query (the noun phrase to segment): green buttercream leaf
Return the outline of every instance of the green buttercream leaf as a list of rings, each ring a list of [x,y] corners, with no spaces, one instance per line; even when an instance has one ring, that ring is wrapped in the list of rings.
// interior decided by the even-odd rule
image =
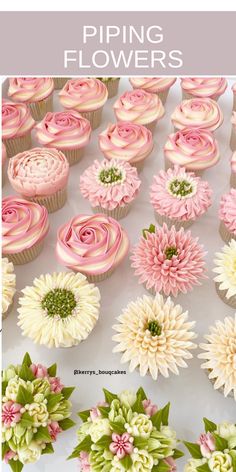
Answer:
[[[126,469],[124,470],[129,470],[132,466],[132,460],[130,455],[126,455],[125,457],[120,460],[120,462],[123,466]]]
[[[27,351],[23,359],[22,364],[24,364],[28,367],[30,367],[32,365],[32,361],[28,352]]]
[[[26,412],[22,414],[21,419],[19,423],[23,428],[27,428],[33,425],[33,421],[34,422],[32,417]]]
[[[19,372],[19,377],[25,381],[32,381],[36,378],[35,377],[33,373],[29,367],[25,364],[22,364],[22,365]]]
[[[103,390],[105,397],[105,401],[110,405],[114,399],[117,399],[118,397],[117,395],[110,392],[104,388]]]
[[[212,432],[216,431],[217,427],[217,425],[206,418],[204,416],[203,420],[205,425],[205,430],[206,434],[208,432]]]
[[[52,439],[50,435],[47,427],[40,426],[34,436],[34,440],[37,441],[48,442],[52,442]]]
[[[42,450],[42,454],[50,454],[54,453],[54,449],[51,443],[48,443],[44,449]]]
[[[160,430],[161,425],[162,421],[162,410],[159,410],[150,418],[153,424],[157,429],[158,430]]]
[[[157,466],[156,464],[152,469],[152,472],[166,472],[170,471],[170,466],[162,460],[160,460]]]
[[[168,426],[169,415],[170,405],[170,401],[168,404],[163,407],[162,412],[162,424],[166,426]]]
[[[88,419],[90,415],[90,410],[84,410],[86,411],[82,411],[78,413],[78,415],[83,422],[86,422]]]
[[[184,452],[180,451],[182,450],[175,449],[173,456],[173,459],[177,459],[183,457],[185,455]]]
[[[122,434],[126,432],[126,429],[125,429],[123,424],[120,422],[114,422],[110,421],[110,426],[114,432],[118,434]]]
[[[12,459],[8,461],[8,463],[10,466],[13,472],[21,472],[23,468],[23,465],[19,460],[15,461]]]
[[[58,422],[60,427],[61,427],[63,431],[66,430],[67,430],[76,425],[76,423],[69,418],[66,418]]]
[[[50,366],[47,370],[49,376],[51,377],[55,377],[57,372],[57,365],[55,362],[54,364]]]
[[[105,435],[101,437],[96,443],[96,445],[100,446],[105,449],[107,449],[112,441],[112,440],[111,436]]]
[[[92,444],[93,444],[89,435],[85,437],[84,440],[79,443],[75,448],[73,452],[67,459],[68,460],[79,457],[81,451],[87,452],[89,453],[91,449]]]
[[[202,459],[202,455],[201,453],[200,446],[197,444],[189,442],[184,441],[184,443],[191,455],[194,459]]]
[[[110,407],[107,407],[102,406],[98,407],[98,408],[101,414],[102,418],[108,418],[110,410]]]
[[[205,464],[204,464],[200,466],[198,466],[196,470],[199,472],[211,472],[211,471],[207,463]]]
[[[2,396],[6,395],[5,394],[6,389],[8,384],[8,381],[2,381]]]
[[[63,394],[64,399],[69,399],[75,389],[75,387],[64,387],[61,392],[62,396]]]
[[[34,399],[32,394],[21,385],[20,384],[18,391],[16,399],[16,402],[21,404],[22,405],[33,403]]]
[[[143,388],[141,386],[137,391],[136,396],[137,394],[137,398],[138,396],[142,401],[147,399],[146,393],[145,392]]]
[[[215,439],[215,446],[216,450],[221,451],[223,451],[228,448],[228,441],[225,439],[221,437],[217,434],[216,433],[212,433]]]
[[[50,393],[47,397],[47,409],[49,413],[53,411],[55,406],[62,400],[63,400],[63,395],[61,393],[57,394]]]

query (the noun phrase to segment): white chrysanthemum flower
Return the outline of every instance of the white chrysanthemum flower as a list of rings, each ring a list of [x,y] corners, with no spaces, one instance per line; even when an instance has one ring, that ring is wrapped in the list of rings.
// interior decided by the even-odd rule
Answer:
[[[86,339],[94,327],[99,317],[100,297],[99,289],[93,284],[88,283],[87,278],[80,273],[64,272],[42,275],[34,280],[33,286],[27,287],[22,291],[24,296],[20,298],[19,318],[18,325],[22,328],[23,334],[31,338],[36,343],[42,344],[48,347],[70,347],[78,344],[82,341]]]
[[[9,262],[8,258],[2,258],[2,314],[4,319],[4,315],[6,316],[7,312],[11,305],[16,291],[16,277],[14,273],[14,268],[13,263]]]
[[[229,244],[224,246],[221,252],[216,253],[216,258],[213,262],[217,265],[213,270],[217,275],[214,279],[219,285],[219,290],[226,291],[225,295],[228,301],[232,297],[236,296],[236,240],[232,239]]]
[[[187,367],[185,360],[192,358],[192,354],[188,351],[197,347],[192,341],[197,336],[191,330],[195,322],[188,322],[188,312],[183,312],[181,305],[175,305],[169,297],[166,300],[158,293],[155,298],[150,296],[144,296],[129,304],[118,318],[119,324],[114,325],[113,329],[119,333],[113,336],[113,340],[118,343],[112,352],[123,352],[121,363],[130,362],[130,371],[132,372],[139,367],[141,377],[144,376],[149,372],[155,381],[160,373],[165,377],[169,377],[169,371],[175,374],[179,374],[179,367]]]
[[[215,325],[210,328],[210,334],[204,336],[208,343],[200,343],[200,348],[207,352],[199,354],[199,358],[207,360],[200,366],[209,371],[209,379],[214,382],[214,388],[218,389],[222,388],[226,398],[232,391],[236,402],[236,313],[234,317],[227,317],[222,321],[217,321]]]

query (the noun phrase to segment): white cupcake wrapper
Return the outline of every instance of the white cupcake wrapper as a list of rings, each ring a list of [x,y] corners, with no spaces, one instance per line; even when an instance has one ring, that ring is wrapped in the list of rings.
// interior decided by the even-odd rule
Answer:
[[[230,184],[231,188],[236,188],[236,173],[232,172],[231,173]]]
[[[5,254],[4,252],[4,257],[7,257],[9,261],[13,263],[15,265],[22,265],[30,262],[37,258],[43,248],[44,241],[43,240],[38,243],[34,244],[33,246],[22,251],[18,253],[10,254]]]
[[[118,94],[119,83],[120,79],[118,78],[114,80],[110,80],[106,82],[102,82],[106,85],[108,92],[108,99],[112,98]]]
[[[233,152],[236,151],[236,131],[235,126],[232,126],[231,136],[230,141],[230,147]]]
[[[233,234],[229,232],[225,225],[223,221],[220,222],[219,232],[221,237],[224,242],[228,243],[232,240],[230,239],[235,239],[236,241],[236,235]]]
[[[3,140],[4,145],[5,143],[8,158],[10,158],[16,155],[17,154],[27,150],[31,148],[32,147],[31,132],[32,131],[27,132],[24,136]]]
[[[98,128],[100,126],[102,118],[103,107],[101,107],[98,109],[93,111],[83,112],[82,112],[78,110],[81,115],[85,118],[89,120],[91,125],[92,130],[94,130]]]
[[[41,206],[45,206],[48,212],[48,213],[52,213],[58,210],[63,207],[67,199],[67,189],[65,188],[63,189],[58,191],[54,194],[47,196],[23,197],[30,201],[40,204]]]
[[[180,230],[182,226],[185,229],[189,228],[194,222],[193,220],[183,221],[179,220],[175,218],[170,218],[166,216],[161,215],[155,211],[155,218],[159,225],[161,226],[165,223],[166,223],[169,229],[174,225],[176,229],[176,230]]]
[[[221,285],[217,282],[215,282],[216,291],[219,297],[224,303],[233,308],[236,309],[236,295],[229,298],[226,297],[227,291],[228,290],[220,290],[219,286]]]
[[[234,93],[233,106],[233,111],[236,111],[236,93]]]
[[[84,146],[83,148],[68,150],[62,150],[63,153],[66,157],[68,161],[70,167],[71,166],[72,166],[81,160],[81,159],[84,155]]]
[[[157,92],[158,97],[160,98],[163,105],[165,104],[168,96],[169,92],[170,89],[168,87],[167,89],[160,92]]]
[[[108,210],[103,208],[99,206],[95,207],[92,207],[93,212],[96,213],[102,213],[117,220],[119,220],[125,217],[128,213],[130,209],[131,204],[126,204],[125,206],[119,207],[118,207],[112,210]]]
[[[51,93],[51,95],[46,98],[42,100],[37,102],[33,102],[29,104],[31,112],[32,115],[36,122],[37,121],[42,120],[47,112],[52,112],[53,110],[53,93]]]
[[[182,100],[186,100],[187,98],[187,100],[195,98],[199,98],[195,96],[197,95],[192,95],[191,93],[187,92],[186,91],[182,89]],[[218,101],[220,96],[218,96],[214,98],[210,97],[213,100],[217,102]]]
[[[155,120],[149,123],[143,125],[148,129],[153,133],[154,133],[157,123],[157,120]]]
[[[66,83],[69,79],[68,77],[55,77],[53,78],[54,84],[54,89],[57,90],[62,89]]]
[[[111,276],[115,269],[115,267],[113,267],[104,273],[100,274],[96,274],[96,275],[84,273],[84,276],[85,274],[87,278],[90,283],[98,283],[103,281],[107,279]]]

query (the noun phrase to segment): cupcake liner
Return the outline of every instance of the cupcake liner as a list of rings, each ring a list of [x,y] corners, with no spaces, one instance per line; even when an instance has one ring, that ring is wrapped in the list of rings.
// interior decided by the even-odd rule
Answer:
[[[166,216],[161,215],[157,212],[155,210],[155,218],[159,225],[161,226],[165,223],[166,223],[169,229],[174,225],[176,229],[176,230],[180,230],[182,226],[185,229],[189,228],[194,222],[193,220],[183,221],[179,220],[176,218],[170,218]]]
[[[157,92],[158,97],[160,98],[163,105],[165,104],[168,96],[169,92],[170,89],[168,88],[160,92]]]
[[[82,148],[67,150],[62,150],[63,153],[66,157],[68,161],[70,167],[71,166],[72,166],[78,162],[84,155],[84,147]]]
[[[48,213],[52,213],[58,210],[63,207],[67,199],[67,190],[68,189],[64,188],[51,195],[47,196],[40,196],[30,197],[24,196],[27,200],[32,201],[46,207]]]
[[[232,172],[231,173],[230,184],[231,188],[236,188],[236,173]]]
[[[187,98],[187,100],[195,98],[199,98],[197,97],[196,96],[191,94],[192,93],[186,92],[186,91],[182,89],[182,100],[186,100]],[[218,101],[220,96],[219,95],[217,96],[212,96],[208,98],[210,98],[215,101],[217,102]]]
[[[17,154],[29,149],[32,147],[31,132],[32,131],[28,131],[24,136],[3,140],[4,144],[5,144],[8,158],[10,158],[16,155]]]
[[[230,141],[230,147],[233,152],[236,151],[236,127],[234,126],[232,126],[231,136]]]
[[[204,369],[205,371],[206,376],[207,374],[208,379],[214,388],[214,386],[215,382],[216,382],[216,378],[212,379],[209,378],[209,375],[211,371],[209,370]],[[225,388],[221,387],[217,389],[213,388],[215,391],[220,393],[224,395],[224,389]],[[231,391],[227,396],[228,397],[234,398],[234,396],[232,390]]]
[[[29,103],[30,108],[31,112],[32,115],[35,120],[38,121],[42,120],[47,112],[52,112],[53,110],[53,93],[51,93],[51,95],[44,99],[40,101],[36,102]]]
[[[17,253],[11,254],[4,254],[4,257],[7,257],[9,261],[13,263],[15,265],[20,265],[25,264],[32,261],[39,255],[43,248],[44,241],[43,240],[38,243],[34,244],[33,246],[22,251]]]
[[[195,175],[199,177],[201,177],[204,173],[205,169],[194,170],[192,169],[188,169],[188,166],[184,166],[187,172],[194,172]],[[172,168],[173,170],[175,164],[170,161],[166,156],[165,159],[165,171],[166,171],[170,168]]]
[[[116,208],[112,210],[110,210],[103,208],[100,206],[94,207],[92,208],[94,213],[102,213],[117,220],[124,218],[128,213],[130,209],[131,204],[126,204],[125,206],[121,206]]]
[[[62,89],[66,83],[69,79],[68,77],[55,77],[53,78],[54,84],[54,89],[57,90]]]
[[[236,93],[234,93],[233,106],[233,111],[236,111]]]
[[[108,92],[108,99],[112,98],[118,94],[119,83],[120,79],[119,78],[115,78],[117,79],[106,81],[108,82],[102,82],[106,85]]]
[[[229,232],[229,231],[226,227],[223,221],[220,222],[219,232],[221,237],[224,242],[228,243],[232,240],[230,239],[235,239],[236,241],[236,235],[233,234]]]
[[[158,120],[155,120],[149,123],[143,125],[148,129],[153,133],[154,133],[156,127],[157,121]]]
[[[112,267],[107,271],[101,274],[90,274],[84,273],[84,276],[85,274],[87,278],[90,283],[98,283],[103,281],[110,277],[114,271],[115,267]]]
[[[137,169],[138,173],[139,173],[143,170],[145,161],[145,159],[143,159],[141,160],[130,164]]]
[[[96,110],[84,112],[82,112],[78,110],[81,115],[85,118],[89,120],[91,125],[92,130],[98,129],[97,128],[101,125],[103,107],[101,107]]]
[[[228,290],[221,290],[219,289],[220,283],[216,282],[215,283],[216,291],[219,297],[224,303],[233,308],[236,309],[236,295],[232,296],[229,298],[226,297],[227,291]]]

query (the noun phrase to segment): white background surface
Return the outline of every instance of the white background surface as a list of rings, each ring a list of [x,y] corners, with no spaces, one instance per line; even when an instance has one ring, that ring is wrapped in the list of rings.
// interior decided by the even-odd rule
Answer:
[[[103,399],[102,386],[116,392],[129,388],[137,389],[141,384],[151,399],[160,406],[171,400],[170,424],[176,429],[179,438],[191,441],[195,441],[202,430],[202,417],[205,416],[216,422],[224,420],[235,421],[235,402],[214,390],[204,371],[200,369],[201,362],[197,357],[198,350],[193,351],[194,359],[190,361],[188,369],[182,369],[179,377],[172,374],[169,379],[160,378],[156,383],[151,377],[141,378],[138,372],[129,375],[128,365],[120,365],[120,354],[111,354],[115,343],[110,339],[114,333],[112,326],[123,308],[132,300],[147,293],[133,274],[128,257],[109,279],[99,284],[102,296],[100,318],[93,332],[84,343],[72,349],[49,349],[35,345],[29,339],[22,337],[20,329],[17,325],[17,298],[22,288],[42,273],[65,270],[58,262],[55,255],[56,232],[59,225],[65,222],[78,213],[91,213],[89,203],[82,198],[79,189],[79,177],[83,170],[92,163],[95,158],[103,159],[98,147],[97,135],[114,119],[112,105],[115,98],[106,102],[101,127],[92,133],[92,138],[82,161],[71,168],[68,192],[68,200],[64,208],[50,215],[50,231],[45,241],[44,250],[36,260],[24,266],[16,266],[17,294],[13,310],[3,324],[3,340],[4,368],[10,363],[20,362],[25,352],[29,352],[34,362],[49,365],[58,362],[58,374],[66,386],[77,386],[71,398],[73,403],[73,420],[80,422],[76,418],[76,411],[87,409]],[[231,128],[230,121],[232,106],[232,97],[231,86],[234,81],[229,81],[228,89],[219,102],[224,114],[224,124],[216,133],[220,143],[221,159],[219,164],[205,172],[204,178],[208,180],[214,189],[213,204],[208,213],[191,227],[194,236],[198,236],[208,252],[207,258],[208,280],[188,294],[177,296],[177,302],[189,311],[190,320],[196,320],[197,342],[202,342],[204,334],[208,333],[208,328],[218,319],[233,315],[234,311],[220,300],[215,291],[212,271],[214,253],[222,247],[223,243],[219,235],[217,211],[221,193],[229,191],[230,161],[231,153],[229,143]],[[166,114],[157,127],[154,136],[155,146],[140,176],[142,181],[141,192],[127,217],[120,221],[130,236],[131,246],[137,242],[143,229],[154,221],[153,212],[149,199],[149,188],[154,174],[163,167],[163,157],[162,148],[171,129],[170,114],[181,98],[180,84],[178,79],[170,92],[166,105]],[[77,460],[65,462],[76,443],[76,427],[59,436],[55,446],[56,454],[43,456],[37,464],[27,466],[28,472],[72,472],[78,470]],[[127,374],[122,376],[99,375],[95,376],[74,376],[73,369],[90,370],[127,370]],[[131,88],[127,78],[122,78],[119,93]],[[7,181],[3,190],[3,195],[9,195],[14,193]],[[185,459],[178,461],[178,470],[182,472]],[[55,110],[60,110],[55,93]],[[3,471],[7,471],[8,467],[4,464]]]

